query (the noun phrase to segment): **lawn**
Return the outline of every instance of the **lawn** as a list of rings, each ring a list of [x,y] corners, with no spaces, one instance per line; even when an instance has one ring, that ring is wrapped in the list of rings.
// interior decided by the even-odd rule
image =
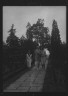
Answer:
[[[47,68],[45,77],[42,91],[45,92],[66,92],[65,79],[65,73],[62,67],[60,68],[55,60],[55,62],[53,62],[52,59],[49,63]],[[55,66],[55,63],[56,63],[58,67]],[[59,61],[58,63],[60,63]],[[53,65],[53,63],[54,63],[54,64]]]

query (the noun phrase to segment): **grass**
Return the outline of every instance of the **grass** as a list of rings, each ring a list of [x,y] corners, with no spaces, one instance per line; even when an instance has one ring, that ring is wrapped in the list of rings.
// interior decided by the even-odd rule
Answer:
[[[53,63],[56,63],[51,61],[49,62],[51,63],[49,63],[47,68],[45,77],[42,91],[45,92],[66,92],[65,83],[65,76],[63,71],[61,67],[61,70],[59,67],[55,67]],[[59,62],[58,61],[58,63],[59,63]]]

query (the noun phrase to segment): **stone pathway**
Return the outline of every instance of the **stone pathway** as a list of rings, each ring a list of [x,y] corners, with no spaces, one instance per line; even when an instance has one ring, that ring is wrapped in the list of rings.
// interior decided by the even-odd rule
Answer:
[[[12,84],[9,84],[11,85],[7,87],[4,91],[5,92],[42,92],[43,85],[44,81],[45,73],[45,69],[40,69],[38,70],[34,68],[32,68],[31,71],[30,71],[26,73],[17,80]]]

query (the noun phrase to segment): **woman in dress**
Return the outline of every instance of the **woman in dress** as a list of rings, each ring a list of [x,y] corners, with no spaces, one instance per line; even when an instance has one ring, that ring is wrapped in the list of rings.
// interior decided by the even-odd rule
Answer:
[[[43,49],[42,47],[41,54],[41,62],[42,68],[45,68],[46,57],[46,53]]]
[[[27,67],[31,68],[32,58],[32,54],[30,54],[30,50],[29,50],[26,56],[27,58]]]
[[[45,66],[45,70],[47,68],[49,56],[50,54],[49,50],[46,48],[45,47],[44,52],[46,53],[46,57]]]
[[[40,63],[40,50],[38,46],[37,45],[37,49],[35,51],[35,68],[39,69]]]

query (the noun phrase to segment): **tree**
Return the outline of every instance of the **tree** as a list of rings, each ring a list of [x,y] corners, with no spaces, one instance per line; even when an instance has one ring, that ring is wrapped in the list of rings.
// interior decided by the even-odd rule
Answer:
[[[27,39],[28,39],[32,40],[32,36],[31,29],[31,24],[28,22],[26,27],[27,29],[26,35]]]
[[[8,38],[7,38],[6,42],[9,47],[18,47],[19,45],[19,41],[18,43],[19,40],[17,36],[15,36],[16,31],[17,30],[12,28],[14,28],[14,24],[12,24],[11,28],[8,32],[10,33]]]
[[[28,21],[26,28],[28,29],[32,26],[31,25]]]
[[[19,43],[22,48],[24,43],[26,39],[26,38],[22,35],[20,39],[19,38]]]
[[[64,42],[62,42],[61,47],[61,53],[62,61],[63,63],[66,59],[66,54],[67,56],[66,51],[67,51],[66,47],[66,43]]]
[[[44,19],[38,19],[36,23],[37,24],[33,24],[32,27],[30,23],[26,24],[30,26],[27,27],[27,32],[26,33],[27,39],[29,39],[33,41],[34,38],[36,42],[42,46],[43,46],[50,43],[50,35],[48,34],[49,30],[48,27],[44,27]]]
[[[61,43],[60,34],[60,30],[59,32],[58,26],[56,20],[53,20],[52,28],[51,39],[51,47],[52,53],[54,57],[58,55]]]

